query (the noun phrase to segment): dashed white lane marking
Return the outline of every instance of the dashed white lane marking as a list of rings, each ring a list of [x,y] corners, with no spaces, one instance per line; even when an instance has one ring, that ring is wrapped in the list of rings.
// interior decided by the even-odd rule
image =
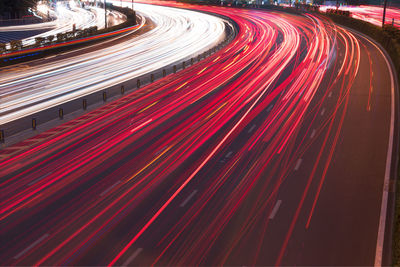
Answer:
[[[196,125],[200,122],[198,122],[194,123],[194,124],[190,126],[190,128],[194,128],[196,126],[198,126]]]
[[[282,202],[281,200],[278,200],[275,205],[269,216],[269,219],[273,219],[277,213]]]
[[[167,145],[165,146],[156,152],[155,155],[158,155],[159,154],[167,148],[168,146]]]
[[[106,143],[108,140],[105,140],[101,142],[90,149],[89,150],[89,151],[93,150],[102,145]]]
[[[254,129],[256,127],[255,123],[249,130],[248,133],[251,133]]]
[[[272,109],[273,105],[269,105],[267,109],[267,113],[268,112]]]
[[[121,265],[123,266],[127,266],[140,254],[143,250],[143,248],[139,248],[137,249],[136,249],[134,253]]]
[[[197,190],[195,190],[181,203],[180,207],[184,207],[190,200],[197,192]]]
[[[15,257],[14,255],[14,259],[18,259],[19,258],[35,246],[41,242],[49,236],[49,234],[47,233],[45,234],[30,245],[18,254]]]
[[[330,98],[332,95],[332,91],[328,94],[328,98]]]
[[[314,128],[310,136],[310,138],[313,138],[315,136],[316,132],[316,131]]]
[[[378,46],[374,43],[365,37],[363,37],[367,40],[377,48],[382,55],[386,62],[387,66],[389,70],[391,81],[391,117],[389,137],[388,148],[387,152],[386,165],[383,188],[383,193],[382,198],[380,215],[376,248],[375,261],[374,266],[382,266],[383,249],[384,245],[385,231],[388,203],[389,184],[391,172],[392,160],[392,156],[394,140],[395,114],[395,82],[393,72],[390,64],[386,56]]]
[[[122,182],[119,180],[111,186],[100,194],[100,196],[104,196],[106,194],[110,191],[116,186],[120,183]]]
[[[233,153],[233,151],[229,151],[231,152],[228,152],[222,160],[220,160],[220,163],[225,163],[225,160],[229,159],[230,157]]]
[[[298,159],[294,168],[294,169],[296,172],[299,168],[302,162],[302,161],[301,157],[300,159]]]
[[[33,181],[28,184],[28,186],[30,186],[36,183],[45,178],[51,174],[53,173],[51,172],[50,172],[46,174]]]
[[[325,110],[327,109],[323,108],[320,114],[322,115],[320,116],[323,116],[325,112]]]

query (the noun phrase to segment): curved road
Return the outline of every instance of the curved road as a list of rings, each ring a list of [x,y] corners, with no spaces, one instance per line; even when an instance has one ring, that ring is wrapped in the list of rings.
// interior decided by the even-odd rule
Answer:
[[[376,260],[380,264],[381,219],[382,189],[390,177],[391,152],[395,122],[394,111],[394,82],[391,69],[380,49],[367,39],[315,16],[299,16],[281,13],[176,4],[188,8],[211,11],[231,18],[239,24],[239,34],[230,45],[190,68],[155,82],[103,107],[28,140],[0,151],[2,238],[0,258],[4,265],[293,265],[373,265]]]
[[[2,100],[0,104],[0,124],[5,124],[50,107],[57,106],[72,100],[140,76],[173,63],[179,60],[195,56],[217,45],[224,39],[225,25],[222,19],[202,13],[166,7],[138,4],[134,7],[143,16],[148,17],[155,25],[154,29],[142,34],[139,38],[128,39],[109,47],[61,60],[54,60],[50,62],[26,68],[22,72],[17,68],[28,64],[24,64],[0,69],[0,96]],[[143,25],[146,19],[141,19]]]
[[[56,20],[48,22],[26,25],[6,26],[0,27],[0,42],[7,42],[14,40],[22,39],[24,46],[35,44],[35,37],[46,37],[50,35],[56,37],[57,33],[64,33],[73,30],[73,24],[75,24],[76,29],[82,29],[97,25],[98,29],[104,28],[105,23],[104,20],[104,9],[93,7],[89,9],[82,8],[78,5],[67,8],[60,1],[55,10],[48,9],[46,5],[39,5],[41,12],[45,14],[49,11]],[[119,24],[126,20],[125,16],[122,13],[114,11],[108,11],[108,20],[115,24]]]

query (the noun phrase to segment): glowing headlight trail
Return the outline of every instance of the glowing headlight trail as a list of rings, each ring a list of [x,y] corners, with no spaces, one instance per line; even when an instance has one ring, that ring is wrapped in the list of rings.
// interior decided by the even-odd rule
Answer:
[[[14,26],[0,27],[0,32],[17,31],[24,31],[45,29],[49,29],[48,31],[22,40],[24,45],[32,45],[35,41],[35,37],[46,37],[52,35],[56,37],[57,33],[64,33],[72,30],[75,23],[76,29],[84,29],[92,26],[96,26],[100,29],[104,28],[104,10],[96,7],[91,7],[91,9],[85,9],[77,6],[69,9],[61,4],[57,6],[56,11],[49,10],[50,14],[58,19],[54,21],[48,22],[29,25],[22,25]],[[125,19],[121,17],[121,13],[114,11],[108,11],[109,16],[120,18],[114,22],[117,24],[122,23]]]
[[[356,185],[355,192],[346,190],[355,178],[336,176],[328,171],[329,167],[344,159],[354,171],[361,160],[334,153],[350,141],[352,150],[366,148],[357,142],[370,136],[370,123],[383,136],[387,137],[387,89],[394,84],[383,82],[378,90],[370,72],[378,73],[382,58],[376,57],[373,65],[367,63],[369,50],[379,55],[379,50],[367,41],[314,16],[303,17],[279,13],[211,7],[191,7],[228,16],[239,24],[238,36],[229,46],[186,70],[160,80],[108,105],[12,147],[2,150],[0,165],[1,187],[0,219],[3,225],[1,234],[13,242],[1,248],[0,259],[6,265],[186,265],[272,265],[282,263],[319,263],[301,256],[309,249],[303,244],[311,239],[310,232],[314,232],[317,239],[336,228],[346,217],[333,218],[325,209],[321,217],[328,217],[329,226],[315,221],[319,205],[327,204],[319,198],[330,189],[322,186],[330,174],[330,182],[344,179],[344,186],[335,187],[333,206],[339,205],[344,191],[349,199],[341,208],[358,201],[364,190]],[[339,242],[340,246],[326,251],[327,265],[340,256],[336,252],[348,245],[340,241],[351,238],[347,234],[341,239],[325,239],[326,243]],[[387,140],[382,144],[372,145],[374,157],[367,163],[373,168],[383,168],[376,156],[386,153]],[[348,131],[355,122],[345,122],[345,117],[355,118],[362,135],[349,136]],[[351,250],[351,260],[356,250],[370,251],[370,243]],[[284,203],[275,219],[271,219],[279,199]],[[359,227],[362,234],[375,237],[374,230]],[[384,113],[377,122],[368,119],[383,109]],[[383,79],[389,77],[386,67],[380,74]],[[352,224],[351,233],[360,231]],[[364,83],[370,84],[377,89],[365,87]],[[364,186],[366,177],[358,181]],[[365,252],[357,260],[366,258]],[[371,180],[381,180],[374,175]]]
[[[0,96],[3,100],[0,104],[0,123],[6,123],[33,113],[103,89],[168,65],[181,59],[191,57],[201,53],[213,47],[223,40],[225,26],[222,19],[202,13],[165,7],[138,4],[134,7],[138,12],[150,18],[157,25],[154,29],[142,35],[138,38],[123,42],[115,46],[65,60],[39,66],[21,73],[15,72],[4,72],[0,78]]]

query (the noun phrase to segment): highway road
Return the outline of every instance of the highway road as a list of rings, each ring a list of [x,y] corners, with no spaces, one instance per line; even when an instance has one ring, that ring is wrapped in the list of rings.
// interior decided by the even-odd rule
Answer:
[[[54,10],[49,8],[45,5],[39,5],[38,8],[42,13],[47,14],[48,11],[51,16],[57,18],[53,21],[35,24],[6,26],[0,27],[0,42],[6,43],[12,40],[22,40],[24,46],[35,44],[35,37],[46,37],[50,35],[56,37],[57,33],[64,33],[73,30],[73,23],[76,29],[83,29],[96,26],[100,29],[104,28],[105,24],[104,15],[104,9],[93,6],[89,8],[83,8],[71,1],[69,7],[67,7],[61,2],[59,2]],[[126,20],[125,16],[119,12],[107,10],[109,25],[114,25],[122,23]]]
[[[146,21],[145,16],[151,21],[154,27],[137,38],[130,38],[95,51],[83,53],[67,58],[55,58],[30,65],[25,63],[7,68],[0,68],[0,96],[2,100],[0,104],[0,124],[5,124],[26,116],[67,102],[141,76],[181,60],[196,56],[222,42],[225,37],[225,24],[223,19],[201,13],[167,7],[138,4],[134,6],[141,18],[142,27]],[[21,66],[25,71],[20,71]]]
[[[390,179],[391,159],[396,122],[393,72],[381,50],[369,40],[350,31],[336,26],[322,18],[310,15],[304,16],[255,10],[194,6],[169,2],[170,5],[212,12],[229,17],[238,23],[238,34],[231,44],[199,63],[147,86],[74,120],[0,151],[1,201],[1,232],[2,238],[0,258],[4,265],[143,265],[365,265],[382,264],[384,212],[386,194],[383,189]]]

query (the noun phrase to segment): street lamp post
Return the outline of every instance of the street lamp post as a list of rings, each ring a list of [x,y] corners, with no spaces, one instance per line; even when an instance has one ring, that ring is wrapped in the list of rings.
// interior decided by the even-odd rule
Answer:
[[[382,29],[384,26],[385,22],[386,8],[387,4],[387,0],[385,0],[384,3],[383,17],[382,22]]]
[[[106,5],[106,0],[104,0],[104,5],[105,19],[105,28],[107,28],[107,20]]]

